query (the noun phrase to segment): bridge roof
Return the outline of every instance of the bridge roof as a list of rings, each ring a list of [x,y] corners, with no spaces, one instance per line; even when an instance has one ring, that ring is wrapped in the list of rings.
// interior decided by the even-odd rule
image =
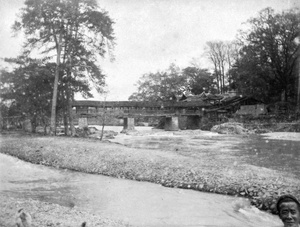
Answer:
[[[175,101],[164,102],[158,101],[160,102],[151,102],[131,101],[95,101],[85,100],[82,100],[78,101],[74,101],[72,104],[73,107],[136,107],[140,108],[147,107],[155,107],[159,108],[163,106],[164,107],[175,107],[180,108],[180,107],[184,108],[189,107],[208,107],[212,105],[210,104],[200,100],[187,102],[173,102]]]

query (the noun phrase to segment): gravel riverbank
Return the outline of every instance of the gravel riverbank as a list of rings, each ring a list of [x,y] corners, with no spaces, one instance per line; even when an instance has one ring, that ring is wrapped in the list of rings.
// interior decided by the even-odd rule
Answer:
[[[217,147],[217,144],[227,144],[243,139],[243,137],[228,137],[221,135],[217,135],[210,139],[214,141],[211,145],[213,149],[210,149],[207,144],[199,147],[198,151],[181,152],[177,150],[165,150],[138,148],[132,148],[106,141],[101,142],[95,139],[39,136],[35,135],[15,133],[1,134],[1,152],[5,153],[36,164],[40,164],[90,173],[99,174],[120,178],[157,183],[167,187],[176,187],[236,196],[240,196],[249,198],[252,204],[261,209],[269,212],[276,213],[275,204],[277,197],[282,194],[289,193],[293,194],[300,199],[300,180],[289,173],[256,166],[245,163],[235,157],[231,157],[229,153]],[[198,137],[207,135],[199,133]]]
[[[32,223],[32,227],[49,226],[77,227],[80,227],[83,222],[87,222],[87,226],[104,227],[128,227],[129,225],[120,221],[111,220],[106,218],[99,217],[98,215],[93,214],[90,210],[86,211],[75,207],[71,208],[66,207],[55,204],[37,201],[38,200],[14,198],[0,195],[1,206],[0,207],[0,226],[7,227],[15,227],[16,214],[18,209],[22,209],[26,212],[30,211],[31,218],[35,221]]]

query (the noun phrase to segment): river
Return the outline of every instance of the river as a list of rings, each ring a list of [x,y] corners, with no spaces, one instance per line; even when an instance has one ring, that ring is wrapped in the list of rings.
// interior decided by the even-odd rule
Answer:
[[[191,135],[187,130],[176,132],[166,132],[162,130],[158,135],[152,134],[153,135],[135,136],[123,136],[119,134],[116,138],[112,140],[133,148],[141,148],[167,150],[201,150],[205,145],[207,150],[211,147],[210,152],[218,151],[214,158],[218,158],[220,155],[220,150],[226,150],[226,153],[230,153],[230,156],[241,162],[279,171],[282,171],[290,173],[296,176],[296,178],[300,178],[300,133],[280,132],[262,135],[256,134],[249,135],[241,138],[239,134],[237,139],[234,135],[222,135],[205,131],[201,131],[200,134],[193,134],[193,131],[190,131]],[[116,126],[107,126],[105,130],[112,130],[118,132],[122,131],[122,127]],[[152,131],[151,127],[136,127],[139,132],[150,132]],[[271,157],[273,161],[269,161]]]
[[[281,222],[277,217],[250,206],[249,201],[245,199],[227,196],[181,189],[166,188],[156,184],[119,179],[98,175],[88,174],[66,170],[57,169],[40,165],[35,165],[4,154],[0,154],[0,192],[2,195],[9,196],[16,198],[28,198],[36,200],[58,204],[62,206],[83,208],[92,210],[103,217],[121,220],[132,226],[175,226],[200,226],[198,227],[211,226],[234,227],[281,226]]]

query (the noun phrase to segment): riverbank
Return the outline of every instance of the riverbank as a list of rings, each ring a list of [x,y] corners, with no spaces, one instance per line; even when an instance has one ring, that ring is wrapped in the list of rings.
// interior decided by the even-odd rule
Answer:
[[[264,226],[269,227],[281,226],[281,222],[277,215],[272,215],[254,208],[247,199],[223,195],[176,188],[169,188],[156,184],[116,178],[95,174],[89,174],[73,171],[58,169],[46,166],[33,164],[5,154],[0,154],[0,171],[1,176],[0,197],[0,213],[0,220],[12,219],[10,215],[5,215],[7,210],[14,214],[16,209],[22,208],[32,215],[32,223],[36,226],[43,226],[43,222],[50,226],[77,226],[85,220],[88,227],[97,226],[106,220],[110,223],[128,223],[124,226],[141,227],[192,227],[196,226],[233,227],[245,226],[250,227]],[[65,214],[65,218],[61,217]]]
[[[231,153],[232,144],[236,145],[243,140],[244,136],[229,136],[199,131],[176,132],[169,136],[175,136],[179,142],[185,140],[180,136],[186,136],[205,139],[206,143],[197,144],[198,150],[190,149],[170,144],[171,149],[146,149],[142,147],[134,148],[106,141],[101,142],[95,139],[41,136],[21,133],[9,133],[1,135],[1,152],[12,155],[29,162],[90,173],[99,174],[120,178],[157,183],[164,186],[190,189],[249,198],[252,204],[261,209],[269,212],[276,213],[275,206],[276,199],[280,194],[291,193],[300,199],[300,180],[290,173],[251,165]],[[163,137],[167,132],[159,132],[163,140],[168,140],[169,137]],[[131,139],[124,134],[118,141]],[[135,140],[146,138],[139,134]]]
[[[22,209],[26,212],[30,214],[33,221],[32,227],[49,226],[77,227],[79,227],[82,223],[86,222],[87,226],[108,227],[128,227],[129,225],[120,221],[111,220],[106,218],[100,217],[94,214],[90,210],[86,211],[75,207],[71,208],[51,203],[43,202],[36,200],[20,198],[14,198],[0,195],[1,206],[0,207],[0,227],[16,227],[16,222],[15,224],[17,210]]]

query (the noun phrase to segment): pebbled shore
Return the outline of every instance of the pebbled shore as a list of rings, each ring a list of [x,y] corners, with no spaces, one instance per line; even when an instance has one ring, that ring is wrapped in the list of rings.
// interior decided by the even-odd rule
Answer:
[[[168,187],[175,187],[249,198],[252,204],[261,209],[272,213],[276,213],[275,204],[276,200],[281,194],[290,193],[300,199],[300,180],[294,176],[285,172],[277,171],[244,163],[227,153],[223,155],[221,150],[216,147],[217,141],[223,140],[221,144],[226,144],[227,137],[220,135],[210,138],[216,142],[211,148],[206,146],[199,148],[200,152],[191,152],[187,153],[170,150],[163,150],[139,148],[132,148],[106,141],[101,141],[93,139],[60,137],[50,137],[16,133],[1,134],[1,152],[5,153],[36,164],[40,164],[90,173],[99,174],[120,178],[132,179],[132,180],[153,182]],[[243,138],[239,137],[234,138],[230,137],[232,142]],[[200,134],[196,136],[206,136]]]
[[[27,212],[29,211],[33,221],[32,227],[48,226],[67,227],[80,227],[83,222],[87,222],[87,226],[104,227],[129,227],[129,225],[120,221],[107,219],[94,214],[89,211],[82,210],[75,207],[71,209],[70,208],[54,204],[27,199],[14,198],[0,195],[1,206],[0,207],[0,227],[16,227],[15,221],[16,217],[16,210],[22,209]]]

